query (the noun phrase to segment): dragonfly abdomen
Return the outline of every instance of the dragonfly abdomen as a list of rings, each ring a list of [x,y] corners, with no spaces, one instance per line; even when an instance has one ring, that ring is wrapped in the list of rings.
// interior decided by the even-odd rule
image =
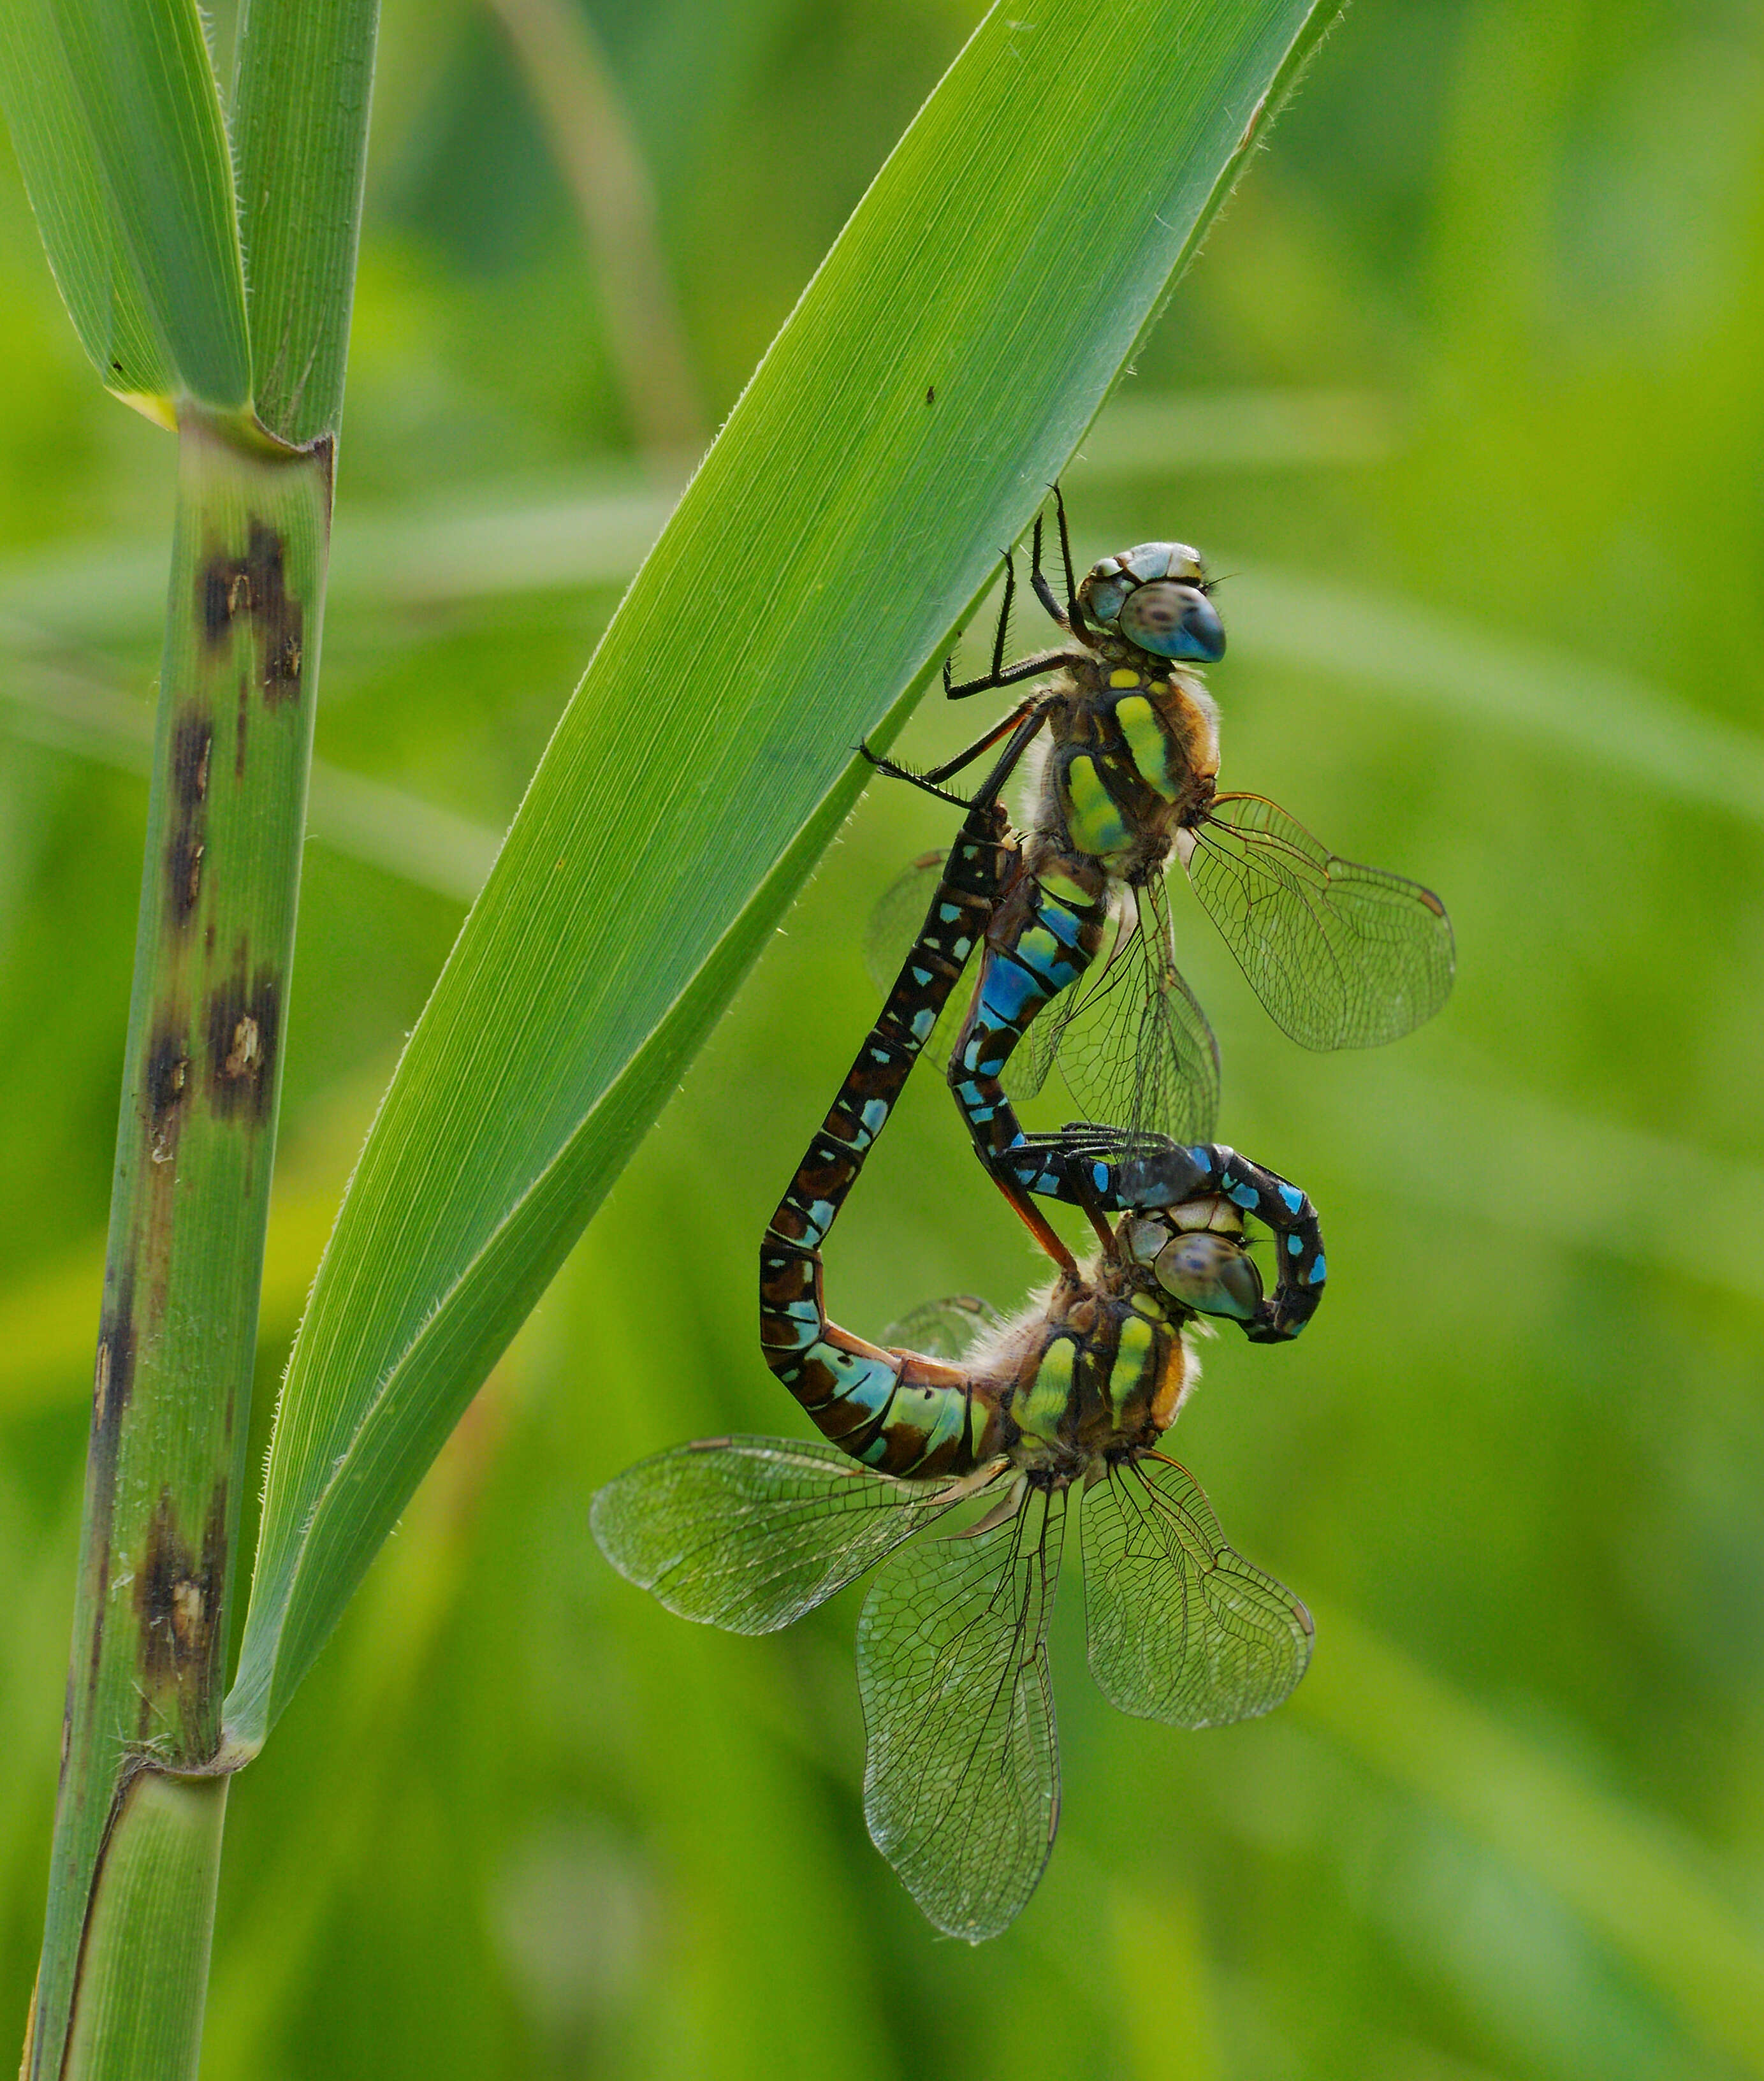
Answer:
[[[1082,862],[1059,860],[1020,880],[1027,899],[1003,930],[989,937],[973,1002],[951,1055],[947,1076],[984,1162],[993,1170],[1027,1139],[1002,1080],[1004,1069],[1038,1013],[1063,992],[1076,985],[1101,948],[1108,915],[1100,878]]]
[[[989,1406],[967,1376],[909,1355],[887,1352],[841,1329],[825,1315],[820,1250],[976,944],[982,939],[1016,851],[1003,838],[1004,813],[989,802],[971,812],[952,850],[917,940],[762,1237],[760,1257],[760,1341],[767,1364],[830,1440],[877,1472],[917,1478],[966,1472],[998,1449],[996,1397]]]

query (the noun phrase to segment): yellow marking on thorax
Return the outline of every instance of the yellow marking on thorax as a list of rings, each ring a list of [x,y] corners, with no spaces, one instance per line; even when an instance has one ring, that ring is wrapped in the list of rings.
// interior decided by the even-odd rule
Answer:
[[[1146,1384],[1142,1378],[1156,1347],[1157,1335],[1150,1324],[1136,1316],[1127,1316],[1120,1322],[1115,1369],[1116,1379],[1112,1398],[1118,1411]]]
[[[1111,671],[1107,684],[1114,689],[1136,687],[1142,683],[1140,673],[1130,668],[1117,668]]]
[[[1151,702],[1143,695],[1136,694],[1125,697],[1115,704],[1115,715],[1137,773],[1156,792],[1166,800],[1174,800],[1178,791],[1168,776],[1168,741]]]
[[[1106,790],[1094,760],[1082,754],[1070,759],[1065,773],[1066,821],[1072,841],[1078,851],[1103,858],[1127,851],[1130,843],[1129,833],[1119,809]]]
[[[1042,1355],[1035,1378],[1027,1394],[1014,1401],[1011,1414],[1025,1433],[1052,1439],[1069,1406],[1077,1346],[1070,1337],[1057,1336],[1050,1340]]]
[[[1095,900],[1069,876],[1048,869],[1040,873],[1035,877],[1039,885],[1046,893],[1058,901],[1074,907],[1087,907]]]

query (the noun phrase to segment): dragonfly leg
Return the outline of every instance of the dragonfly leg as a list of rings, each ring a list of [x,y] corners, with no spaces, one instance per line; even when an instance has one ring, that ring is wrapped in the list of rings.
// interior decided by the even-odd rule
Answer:
[[[860,742],[857,750],[880,777],[902,781],[957,808],[966,809],[972,806],[968,799],[939,785],[931,776],[872,751],[866,742]]]
[[[1057,647],[1035,654],[963,683],[951,685],[946,679],[946,692],[949,699],[960,700],[979,692],[1002,688],[1058,669],[1086,663],[1090,654],[1086,652]]]
[[[952,659],[946,659],[943,666],[943,681],[947,698],[956,699],[1000,683],[999,675],[1003,670],[1016,582],[1013,555],[1007,550],[1003,559],[1005,575],[1004,591],[995,632],[992,663],[989,673],[958,687],[953,682]]]
[[[1050,487],[1055,498],[1066,598],[1065,607],[1061,609],[1039,566],[1032,576],[1032,584],[1044,608],[1058,624],[1087,642],[1090,639],[1090,629],[1079,603],[1070,544],[1069,525],[1061,490],[1057,481]]]
[[[938,784],[960,773],[1044,705],[1039,696],[1032,696],[1020,703],[974,742],[940,765],[922,771],[911,768],[872,751],[867,743],[860,743],[859,751],[883,777],[899,779],[968,808],[967,801],[947,792]]]
[[[1065,1272],[1077,1276],[1077,1265],[1071,1252],[1040,1212],[1027,1193],[1013,1179],[988,1167],[991,1175],[1010,1204],[1029,1230],[1040,1247]],[[1106,1229],[1102,1232],[1106,1238],[1112,1240]]]
[[[1055,498],[1068,604],[1061,607],[1043,569],[1041,561],[1042,519],[1038,514],[1033,541],[1031,585],[1041,604],[1052,620],[1062,629],[1071,629],[1070,607],[1075,599],[1075,586],[1066,515],[1060,488],[1056,482],[1050,487]]]
[[[1078,1201],[1104,1251],[1113,1250],[1115,1242],[1114,1225],[1102,1203],[1094,1192],[1087,1189],[1081,1179],[1079,1182]]]

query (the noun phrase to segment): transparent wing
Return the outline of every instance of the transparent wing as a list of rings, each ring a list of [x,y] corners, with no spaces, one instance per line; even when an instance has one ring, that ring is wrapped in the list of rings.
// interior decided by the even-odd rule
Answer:
[[[1064,1530],[1064,1495],[1035,1490],[1011,1519],[979,1537],[929,1540],[892,1562],[870,1591],[859,1621],[857,1660],[867,1738],[864,1808],[871,1835],[929,1919],[943,1932],[976,1943],[1002,1932],[1030,1898],[1050,1853],[1059,1811],[1056,1740],[1045,1642]]]
[[[878,991],[885,994],[892,986],[923,923],[933,894],[940,880],[947,852],[939,850],[922,855],[900,874],[880,898],[872,913],[865,934],[864,954],[867,969]]]
[[[1219,1108],[1220,1070],[1217,1045],[1205,1015],[1177,967],[1166,891],[1161,879],[1121,899],[1126,908],[1107,964],[1065,994],[1074,1001],[1069,1009],[1058,999],[1030,1026],[1031,1043],[1044,1019],[1055,1021],[1045,1045],[1050,1057],[1056,1048],[1065,1080],[1090,1120],[1117,1126],[1127,1141],[1162,1134],[1185,1145],[1212,1139]]]
[[[1281,1704],[1303,1675],[1310,1656],[1313,1627],[1306,1608],[1279,1583],[1229,1548],[1203,1491],[1186,1470],[1172,1461],[1149,1460],[1119,1465],[1086,1491],[1082,1515],[1089,1660],[1104,1696],[1122,1711],[1170,1725],[1196,1728],[1260,1716]]]
[[[865,934],[864,954],[867,969],[879,993],[884,996],[892,989],[923,925],[947,856],[940,850],[921,856],[891,884],[872,910]],[[960,984],[952,991],[925,1046],[926,1058],[942,1064],[948,1057],[972,996],[971,990]]]
[[[1131,900],[1119,888],[1111,895],[1107,938],[1084,977],[1039,1012],[1006,1066],[1002,1080],[1010,1096],[1021,1100],[1034,1098],[1043,1090],[1069,1029],[1077,1023],[1082,1026],[1102,1013],[1102,1003],[1115,986],[1115,963],[1132,916]]]
[[[747,1634],[775,1631],[817,1606],[943,1511],[943,1484],[901,1482],[864,1469],[830,1444],[735,1436],[683,1445],[640,1462],[603,1487],[592,1499],[590,1527],[605,1558],[618,1571],[682,1616]]]
[[[962,1294],[924,1304],[883,1331],[883,1342],[892,1347],[910,1349],[933,1357],[949,1360],[960,1359],[983,1336],[1002,1326],[1006,1319],[1001,1312],[980,1297]]]
[[[1301,1045],[1319,1049],[1374,1045],[1399,1038],[1434,1015],[1450,993],[1455,961],[1451,927],[1439,899],[1419,883],[1333,856],[1283,810],[1258,796],[1219,797],[1185,854],[1191,882],[1268,1012]]]

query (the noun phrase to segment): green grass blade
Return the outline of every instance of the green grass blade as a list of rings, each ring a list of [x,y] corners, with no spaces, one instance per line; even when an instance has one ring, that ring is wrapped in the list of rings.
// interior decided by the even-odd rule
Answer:
[[[261,422],[280,439],[300,446],[336,430],[341,412],[379,8],[378,0],[340,0],[317,7],[307,0],[247,0],[240,23],[232,125],[238,169],[240,231],[251,280],[250,346],[256,410]]]
[[[135,0],[121,7],[98,0],[29,0],[3,43],[7,109],[46,244],[82,339],[108,386],[153,406],[181,394],[215,410],[238,410],[250,397],[243,280],[235,223],[231,163],[218,94],[197,10],[190,0]]]
[[[116,2081],[118,2076],[153,2077],[153,2081],[195,2081],[200,2058],[212,1927],[229,1783],[227,1777],[171,1777],[149,1769],[137,1773],[126,1793],[109,1839],[82,1957],[82,2000],[61,2075],[63,2081]]]
[[[123,252],[109,210],[103,172],[56,23],[54,0],[17,0],[0,15],[0,100],[53,272],[81,342],[108,389],[161,417],[175,387],[168,351],[145,302],[138,279]]]
[[[657,1109],[858,792],[858,738],[896,720],[1074,448],[1233,181],[1259,127],[1336,11],[1303,0],[1166,0],[1098,12],[1085,0],[1053,0],[1028,23],[989,14],[892,155],[771,351],[607,631],[408,1048],[364,1151],[292,1360],[269,1469],[256,1579],[229,1726],[244,1747],[258,1743],[320,1646],[430,1459]],[[794,1154],[800,1122],[780,1140],[779,1184]]]

